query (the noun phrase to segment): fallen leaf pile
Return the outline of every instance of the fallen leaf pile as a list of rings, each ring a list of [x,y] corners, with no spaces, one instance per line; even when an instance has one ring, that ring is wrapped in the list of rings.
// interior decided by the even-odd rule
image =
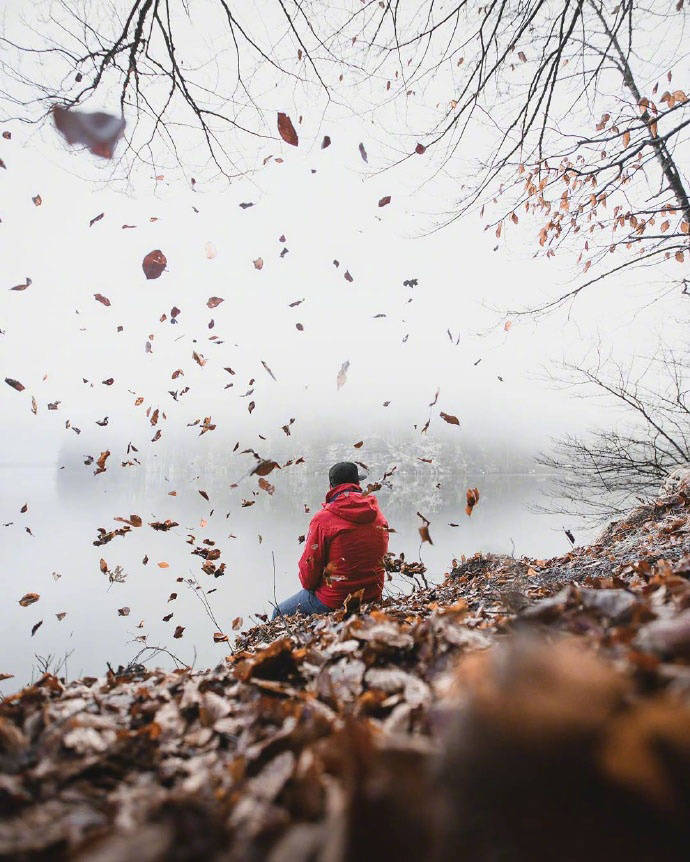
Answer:
[[[326,616],[278,618],[239,635],[233,653],[214,670],[149,670],[138,664],[68,683],[49,675],[0,702],[0,852],[2,858],[194,858],[312,860],[368,858],[509,859],[683,859],[690,839],[690,503],[690,475],[666,495],[609,527],[597,542],[548,561],[482,554],[456,561],[442,583],[372,605],[352,595],[341,609]],[[415,577],[424,567],[389,556],[386,569]]]

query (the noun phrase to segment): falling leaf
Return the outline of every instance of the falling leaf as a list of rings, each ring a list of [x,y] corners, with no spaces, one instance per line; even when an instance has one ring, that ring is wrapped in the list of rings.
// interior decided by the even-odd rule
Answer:
[[[367,164],[368,162],[368,157],[364,144],[360,142],[359,147],[359,151],[362,158]]]
[[[213,635],[213,639],[214,643],[220,643],[228,641],[228,637],[226,634],[219,632],[215,632]]]
[[[148,253],[144,258],[142,262],[142,268],[147,279],[158,279],[167,266],[167,259],[161,250],[157,249]]]
[[[158,562],[157,564],[159,568],[167,568],[169,567],[169,563],[164,561],[160,561],[162,562]]]
[[[101,212],[101,213],[89,220],[89,227],[93,226],[95,223],[103,219],[104,217],[104,212]]]
[[[25,594],[19,601],[20,606],[27,607],[32,604],[38,601],[40,597],[39,593],[34,593],[30,592]]]
[[[426,148],[423,144],[419,143],[418,143],[415,148],[415,153],[420,154],[420,155],[425,153],[426,149]]]
[[[275,382],[277,380],[275,376],[270,368],[264,360],[261,360],[261,363],[267,372],[271,377]]]
[[[35,206],[40,206],[42,203],[42,199],[40,195],[32,196],[32,200]]]
[[[233,620],[231,626],[234,632],[235,631],[240,630],[243,624],[243,619],[240,615],[234,619]]]
[[[52,108],[55,125],[70,145],[77,143],[83,144],[95,155],[110,159],[117,143],[124,131],[126,122],[122,116],[116,116],[100,112],[86,112],[74,109],[66,109],[56,105]]]
[[[0,673],[0,682],[9,679],[14,678],[14,675],[12,674]],[[3,133],[4,135],[8,133]]]
[[[253,266],[254,264],[255,269],[260,270],[263,268],[263,259],[260,257],[253,261]]]
[[[391,197],[392,196],[388,195],[383,197],[378,201],[378,205],[379,207],[383,207],[387,205],[391,202]]]
[[[322,141],[321,145],[321,149],[324,149],[331,145],[331,138],[327,135],[325,135]]]
[[[298,146],[298,137],[291,120],[287,114],[278,111],[277,120],[278,130],[280,135],[285,142],[293,146]]]
[[[178,639],[182,638],[184,630],[185,630],[185,626],[178,625],[175,630],[175,631],[173,635],[174,638]]]
[[[299,323],[299,322],[295,324],[297,330],[301,332],[305,330],[303,324]]]
[[[15,291],[22,291],[29,287],[32,283],[32,279],[27,276],[25,279],[25,283],[13,286],[10,290]]]
[[[466,492],[466,502],[467,504],[465,510],[467,515],[471,516],[474,506],[478,503],[479,499],[479,492],[477,488],[469,488]]]
[[[344,274],[344,276],[345,280],[349,282],[353,282],[353,277],[347,269]]]
[[[95,299],[100,302],[107,307],[111,306],[111,301],[105,296],[99,293],[94,294]]]
[[[38,629],[43,624],[43,620],[39,620],[36,624],[35,623],[31,630],[31,637],[33,637]]]
[[[130,613],[130,608],[126,606],[125,607],[119,608],[117,612],[118,612],[118,615],[123,616],[128,616]]]
[[[524,63],[527,59],[526,56],[523,51],[519,51],[518,54],[519,59]]]
[[[211,308],[211,309],[216,307],[221,304],[225,300],[223,298],[215,296],[211,296],[207,301],[207,307]]]
[[[7,384],[16,390],[20,392],[24,390],[25,386],[20,382],[18,380],[7,377],[5,379],[6,384]]]
[[[270,495],[272,496],[275,491],[275,486],[262,477],[258,479],[259,488],[260,487]]]
[[[208,259],[214,259],[217,255],[217,250],[215,246],[212,242],[208,241],[205,245],[205,254]]]
[[[68,612],[60,612],[55,614],[56,617],[58,621],[62,621],[66,616]]]
[[[350,361],[346,361],[342,363],[342,364],[337,376],[337,391],[346,383],[347,379],[347,372],[350,365]]]
[[[458,425],[458,427],[460,423],[458,418],[452,414],[448,414],[442,411],[441,410],[440,417],[449,424]]]
[[[512,325],[512,321],[509,320],[505,322],[504,327],[504,331],[508,332],[510,329]]]

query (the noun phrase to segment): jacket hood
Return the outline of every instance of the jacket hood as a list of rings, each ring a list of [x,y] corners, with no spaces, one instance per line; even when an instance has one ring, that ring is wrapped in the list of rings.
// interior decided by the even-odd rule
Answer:
[[[322,506],[337,516],[354,523],[368,523],[375,520],[379,511],[377,500],[372,494],[364,496],[360,487],[356,484],[346,483],[331,488],[326,497],[326,501]]]

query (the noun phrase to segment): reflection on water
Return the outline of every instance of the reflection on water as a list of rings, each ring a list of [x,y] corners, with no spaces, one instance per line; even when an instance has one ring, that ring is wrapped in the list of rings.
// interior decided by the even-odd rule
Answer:
[[[230,633],[230,622],[240,615],[248,625],[251,612],[268,612],[275,593],[279,599],[298,588],[295,565],[302,550],[298,539],[324,498],[328,465],[342,457],[342,448],[326,446],[312,450],[304,463],[271,473],[274,495],[257,488],[256,477],[247,478],[234,490],[231,485],[252,461],[235,462],[209,451],[201,463],[170,455],[149,468],[112,469],[99,476],[73,459],[66,467],[0,467],[0,510],[1,526],[0,567],[4,600],[0,670],[17,678],[1,685],[5,693],[30,678],[38,656],[69,654],[67,675],[102,674],[107,665],[127,664],[145,643],[167,647],[184,661],[203,667],[220,662],[228,647],[212,642],[215,626],[185,579],[198,578],[223,629]],[[397,469],[377,495],[392,528],[390,548],[414,560],[420,553],[417,510],[430,520],[433,543],[420,549],[432,580],[441,580],[452,558],[481,551],[549,556],[568,550],[561,517],[536,514],[529,508],[539,500],[547,479],[536,475],[481,472],[497,466],[475,457],[473,467],[438,443],[428,443],[424,451],[370,441],[360,455],[374,480],[395,465]],[[226,567],[224,577],[214,578],[201,572],[202,558],[190,552],[206,539],[216,543]],[[112,518],[140,515],[145,525],[100,547],[93,546],[99,526],[109,530],[123,526]],[[477,485],[482,496],[470,519],[464,513],[465,489]],[[102,558],[111,572],[120,565],[125,581],[112,583],[99,567]],[[168,532],[153,531],[147,522],[170,519],[180,524]],[[23,609],[17,602],[27,592],[40,593],[39,601]],[[185,626],[181,639],[172,638],[176,626]],[[42,624],[31,637],[31,628],[42,619]],[[127,616],[117,611],[129,607]]]

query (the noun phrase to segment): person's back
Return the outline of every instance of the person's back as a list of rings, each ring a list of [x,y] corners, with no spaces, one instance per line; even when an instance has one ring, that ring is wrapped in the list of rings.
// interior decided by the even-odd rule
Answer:
[[[388,525],[373,495],[363,493],[356,483],[344,483],[331,488],[322,509],[312,520],[305,543],[305,549],[299,564],[300,581],[305,589],[314,590],[318,599],[330,608],[338,608],[348,595],[363,588],[365,600],[381,599],[385,573],[383,559],[388,549]]]
[[[296,613],[324,613],[340,607],[348,595],[364,589],[364,600],[377,600],[381,598],[385,577],[384,558],[388,550],[388,525],[375,497],[362,491],[359,482],[363,477],[359,475],[356,464],[350,462],[342,462],[333,466],[329,473],[330,489],[321,510],[311,519],[303,553],[299,563],[299,577],[303,590],[281,603],[273,615]]]

